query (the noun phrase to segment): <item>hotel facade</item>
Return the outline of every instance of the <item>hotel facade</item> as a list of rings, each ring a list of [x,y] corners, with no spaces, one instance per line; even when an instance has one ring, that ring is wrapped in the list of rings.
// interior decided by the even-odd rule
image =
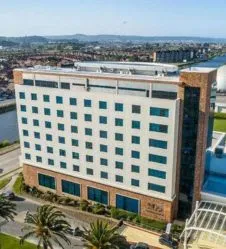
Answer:
[[[161,64],[139,63],[101,62],[88,63],[82,62],[76,64],[74,69],[51,68],[38,66],[33,68],[19,69],[14,69],[14,78],[21,149],[21,156],[20,160],[23,168],[25,183],[45,191],[49,190],[61,195],[97,202],[140,214],[142,216],[163,220],[171,222],[175,217],[190,213],[195,202],[200,196],[204,173],[205,153],[212,129],[211,108],[211,89],[216,80],[216,69],[197,68],[181,71],[179,76],[175,66]]]

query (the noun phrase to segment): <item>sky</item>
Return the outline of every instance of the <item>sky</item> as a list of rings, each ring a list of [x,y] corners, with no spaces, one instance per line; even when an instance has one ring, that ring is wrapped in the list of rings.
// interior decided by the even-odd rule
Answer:
[[[0,36],[50,35],[65,35],[81,33],[84,34],[107,34],[130,35],[155,36],[197,36],[226,38],[226,0],[0,0]]]

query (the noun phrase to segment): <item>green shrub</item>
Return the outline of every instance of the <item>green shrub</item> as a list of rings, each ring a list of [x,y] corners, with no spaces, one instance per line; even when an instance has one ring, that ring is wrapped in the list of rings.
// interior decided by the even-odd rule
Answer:
[[[106,213],[106,209],[104,205],[97,203],[93,205],[92,208],[92,212],[95,214],[104,215]]]
[[[89,206],[89,202],[86,200],[81,200],[79,206],[80,204],[80,209],[83,211],[87,211]]]
[[[166,226],[166,223],[162,221],[153,220],[145,217],[141,217],[141,224],[145,226],[147,228],[159,230],[164,230]]]
[[[222,113],[216,112],[218,113],[214,113],[214,118],[217,119],[226,119],[226,113]]]
[[[113,208],[112,207],[110,211],[111,213],[111,217],[117,219],[121,220],[120,219],[131,221],[135,219],[137,215],[136,213],[129,212],[124,210],[118,209],[114,207]]]
[[[24,188],[24,179],[22,173],[20,173],[15,182],[13,186],[13,192],[18,195],[20,195],[22,192]]]
[[[7,140],[3,140],[0,144],[0,148],[3,148],[10,145],[10,142]]]

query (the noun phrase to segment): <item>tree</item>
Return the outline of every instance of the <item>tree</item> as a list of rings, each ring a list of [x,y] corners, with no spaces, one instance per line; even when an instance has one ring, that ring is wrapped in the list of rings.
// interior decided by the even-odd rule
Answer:
[[[88,249],[116,249],[125,248],[126,241],[124,237],[120,235],[117,231],[118,230],[118,226],[111,226],[108,222],[104,222],[100,220],[97,220],[97,221],[90,224],[90,229],[88,229],[84,228],[84,233],[83,237],[86,241],[85,246]]]
[[[7,220],[12,220],[14,219],[14,215],[16,215],[16,204],[15,204],[8,200],[5,196],[1,194],[0,197],[0,217],[1,217],[6,220],[9,221]]]
[[[35,237],[38,239],[38,243],[37,248],[49,249],[54,249],[53,242],[59,246],[64,249],[64,247],[59,239],[63,240],[70,246],[70,241],[65,234],[66,230],[70,228],[70,224],[65,220],[65,215],[61,211],[57,210],[54,206],[48,205],[45,205],[38,207],[36,213],[32,214],[27,212],[25,219],[25,221],[28,225],[21,229],[29,231],[24,235],[20,241],[22,245],[26,239],[30,237]]]

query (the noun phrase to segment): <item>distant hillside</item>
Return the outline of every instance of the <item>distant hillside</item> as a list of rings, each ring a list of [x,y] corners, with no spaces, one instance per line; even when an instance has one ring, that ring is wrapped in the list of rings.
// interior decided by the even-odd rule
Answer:
[[[136,36],[130,35],[132,36],[116,35],[110,35],[106,34],[96,35],[74,34],[76,35],[68,35],[50,36],[46,36],[47,39],[52,40],[76,40],[86,42],[132,42],[137,43],[137,42],[141,43],[152,42],[195,42],[206,43],[204,42],[211,43],[226,43],[226,38],[215,38],[195,37],[173,36]]]
[[[47,43],[48,41],[48,39],[44,37],[40,36],[26,36],[24,37],[0,37],[0,45],[3,46],[14,46],[22,44],[28,44],[43,43]]]

